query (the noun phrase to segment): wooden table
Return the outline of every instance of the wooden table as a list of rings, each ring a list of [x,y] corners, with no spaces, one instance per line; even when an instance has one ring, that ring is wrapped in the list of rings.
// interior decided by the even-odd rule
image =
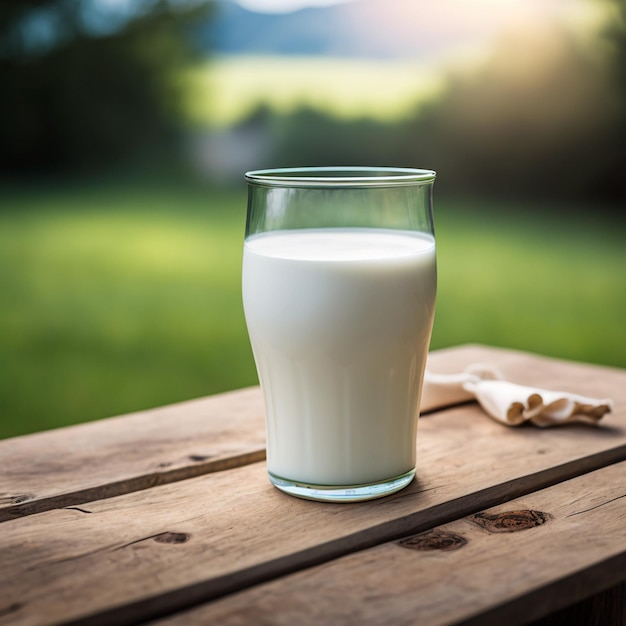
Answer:
[[[419,420],[417,478],[407,489],[386,498],[357,504],[318,503],[289,497],[270,486],[265,474],[263,408],[259,389],[252,388],[125,416],[0,442],[0,624],[157,624],[161,626],[208,624],[421,624],[524,624],[552,615],[547,623],[626,624],[626,371],[554,360],[523,353],[477,346],[466,346],[431,353],[430,369],[453,373],[476,361],[495,363],[515,382],[615,399],[615,410],[596,427],[579,425],[551,429],[503,427],[488,418],[474,402],[429,412]]]

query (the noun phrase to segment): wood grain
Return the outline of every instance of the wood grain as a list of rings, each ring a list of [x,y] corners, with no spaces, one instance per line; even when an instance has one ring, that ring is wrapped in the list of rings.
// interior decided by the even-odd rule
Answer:
[[[422,531],[626,458],[626,384],[626,373],[610,371],[617,411],[603,420],[601,427],[573,426],[560,429],[506,428],[488,419],[474,403],[442,411],[421,419],[418,441],[418,479],[402,492],[381,500],[349,505],[309,502],[286,496],[268,485],[264,463],[255,463],[137,492],[4,522],[0,539],[0,624],[48,624],[52,623],[129,624],[160,616],[397,538]],[[574,367],[579,385],[605,384],[606,376],[594,381],[595,368]],[[537,361],[521,357],[530,377],[536,373]],[[550,361],[543,373],[548,381]]]
[[[264,415],[260,390],[256,387],[132,414],[6,440],[0,441],[0,521],[62,507],[74,506],[96,499],[106,498],[262,460],[265,456]]]
[[[477,519],[527,520],[517,524],[511,523],[504,533],[477,523],[474,515],[404,540],[383,544],[213,602],[201,607],[158,622],[158,626],[196,625],[214,623],[229,626],[249,624],[298,625],[319,624],[381,626],[410,624],[483,626],[518,625],[543,617],[613,586],[626,579],[626,463],[620,463],[565,482],[482,513]],[[457,542],[441,540],[456,536]]]
[[[261,392],[258,388],[251,388],[116,418],[0,441],[0,522],[17,517],[115,496],[263,460],[265,438]],[[431,352],[428,367],[437,373],[457,373],[472,363],[481,362],[498,366],[511,381],[600,397],[613,397],[616,402],[626,401],[625,393],[616,395],[616,390],[626,389],[626,373],[615,369],[559,361],[525,353],[474,345],[469,345]],[[425,405],[422,410],[430,412],[439,407]]]

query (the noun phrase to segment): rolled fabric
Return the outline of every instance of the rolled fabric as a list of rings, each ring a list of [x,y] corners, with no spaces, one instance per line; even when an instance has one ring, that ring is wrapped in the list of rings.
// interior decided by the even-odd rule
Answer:
[[[475,399],[490,417],[503,424],[510,426],[517,426],[528,421],[540,427],[559,425],[577,421],[596,423],[607,413],[613,411],[613,402],[609,399],[595,399],[567,392],[554,391],[521,385],[505,380],[503,374],[497,369],[485,364],[473,364],[459,374],[444,375],[425,372],[421,406],[423,410],[447,406],[461,402]]]

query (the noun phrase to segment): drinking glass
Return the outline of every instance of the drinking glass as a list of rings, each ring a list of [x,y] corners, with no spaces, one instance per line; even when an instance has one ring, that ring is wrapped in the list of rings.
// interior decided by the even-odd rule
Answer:
[[[324,501],[357,501],[385,496],[406,487],[415,476],[417,423],[422,382],[433,322],[436,290],[436,262],[432,205],[433,171],[407,168],[319,167],[248,171],[248,200],[243,259],[243,298],[245,317],[265,404],[267,441],[267,466],[270,482],[291,495]]]

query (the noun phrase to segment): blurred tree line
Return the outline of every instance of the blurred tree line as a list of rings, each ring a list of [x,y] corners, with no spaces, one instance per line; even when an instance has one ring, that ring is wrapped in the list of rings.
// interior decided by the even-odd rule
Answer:
[[[210,7],[207,3],[176,2],[164,0],[139,0],[115,5],[97,0],[21,0],[0,3],[0,173],[8,174],[73,170],[110,165],[170,149],[178,140],[180,95],[174,79],[175,72],[195,58],[188,29],[194,21],[205,16]]]
[[[441,186],[450,193],[603,202],[610,204],[626,199],[626,187],[622,170],[626,132],[626,3],[622,0],[611,2],[612,15],[608,25],[594,38],[583,39],[561,24],[549,22],[503,37],[493,55],[478,71],[450,73],[443,95],[403,122],[387,123],[365,119],[349,121],[335,119],[313,109],[301,109],[288,116],[278,116],[267,110],[258,110],[245,124],[268,127],[273,141],[272,165],[329,165],[333,164],[398,165],[432,168],[442,173]]]
[[[261,108],[242,124],[243,129],[261,129],[270,147],[258,167],[337,164],[398,165],[434,168],[442,173],[441,184],[448,192],[613,202],[626,199],[622,165],[626,133],[626,0],[600,0],[613,12],[607,26],[593,38],[582,38],[562,24],[550,21],[502,39],[494,54],[478,71],[450,73],[443,95],[402,122],[386,123],[369,119],[346,121],[316,110],[302,109],[286,116]],[[191,33],[196,20],[205,23],[213,5],[207,0],[136,0],[114,3],[103,0],[25,0],[0,3],[0,174],[70,171],[180,155],[184,144],[184,96],[179,72],[197,58]]]

